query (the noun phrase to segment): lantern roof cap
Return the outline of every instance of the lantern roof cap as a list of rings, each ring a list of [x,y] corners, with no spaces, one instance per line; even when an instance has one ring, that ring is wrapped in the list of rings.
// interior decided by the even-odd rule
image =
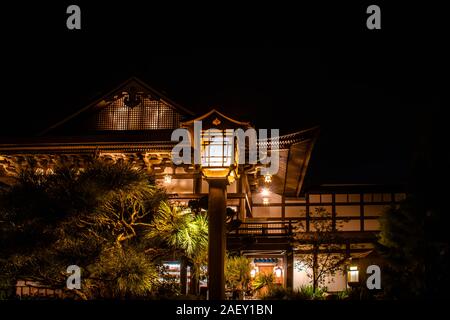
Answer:
[[[195,121],[200,121],[204,122],[210,120],[211,118],[211,124],[216,127],[224,126],[224,122],[228,124],[234,125],[240,127],[248,128],[252,127],[250,123],[251,122],[244,122],[237,120],[231,118],[218,111],[219,110],[213,108],[210,111],[205,114],[194,119],[182,122],[181,125],[183,127],[189,127],[193,125]]]

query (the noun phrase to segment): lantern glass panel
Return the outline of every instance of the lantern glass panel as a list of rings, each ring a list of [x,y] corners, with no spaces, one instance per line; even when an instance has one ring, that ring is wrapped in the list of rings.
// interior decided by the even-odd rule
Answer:
[[[348,282],[351,283],[355,283],[359,282],[359,272],[357,267],[351,266],[348,272]]]
[[[210,129],[202,132],[202,144],[201,161],[203,167],[228,167],[232,165],[233,159],[233,151],[234,146],[233,139],[233,130],[228,130]]]

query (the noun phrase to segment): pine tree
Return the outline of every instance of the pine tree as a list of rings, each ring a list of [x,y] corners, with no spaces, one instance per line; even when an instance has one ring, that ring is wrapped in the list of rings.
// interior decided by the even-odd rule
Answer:
[[[23,279],[35,281],[55,289],[66,290],[67,270],[68,265],[78,265],[82,271],[82,288],[71,292],[84,299],[93,298],[111,298],[140,297],[149,295],[158,284],[157,270],[151,254],[146,252],[146,248],[151,245],[142,235],[151,222],[154,214],[165,197],[164,193],[156,187],[145,172],[139,171],[124,163],[108,164],[98,161],[88,166],[84,171],[64,166],[58,167],[53,174],[45,175],[31,168],[22,172],[16,184],[3,191],[0,196],[0,226],[2,231],[0,241],[0,273],[13,281]]]

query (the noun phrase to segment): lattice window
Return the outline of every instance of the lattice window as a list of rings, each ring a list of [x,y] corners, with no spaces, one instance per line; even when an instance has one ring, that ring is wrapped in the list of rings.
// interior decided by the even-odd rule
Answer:
[[[180,114],[171,107],[165,103],[160,101],[150,99],[145,97],[139,104],[132,108],[125,105],[124,101],[125,97],[120,97],[96,114],[91,125],[95,130],[144,130],[167,129],[171,129],[178,128],[182,119]]]
[[[225,167],[230,166],[232,162],[233,152],[233,130],[228,130],[210,129],[202,132],[202,166],[211,167]]]

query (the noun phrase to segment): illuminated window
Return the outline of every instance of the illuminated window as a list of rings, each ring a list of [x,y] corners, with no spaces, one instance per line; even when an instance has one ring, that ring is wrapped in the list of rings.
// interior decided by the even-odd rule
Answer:
[[[336,194],[335,197],[336,202],[340,203],[344,203],[348,201],[348,199],[347,194]]]
[[[349,199],[349,202],[360,202],[360,194],[350,194],[348,195]]]
[[[382,202],[383,200],[383,194],[380,194],[376,193],[378,194],[373,194],[373,202]]]
[[[370,202],[374,201],[372,199],[372,194],[370,193],[366,193],[368,194],[364,194],[363,197],[364,202]]]
[[[201,159],[203,167],[228,167],[232,164],[233,152],[233,130],[228,130],[210,129],[202,132],[202,146]]]
[[[330,194],[322,194],[321,197],[321,202],[324,203],[331,203],[332,201],[332,195]]]

